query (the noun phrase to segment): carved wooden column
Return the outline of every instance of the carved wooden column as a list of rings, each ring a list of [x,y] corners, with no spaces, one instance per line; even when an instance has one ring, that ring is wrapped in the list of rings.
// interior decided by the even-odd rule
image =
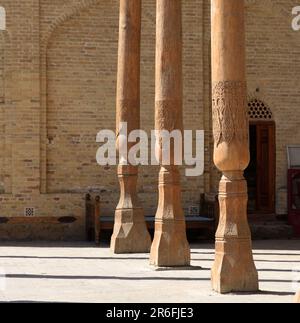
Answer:
[[[120,0],[119,50],[118,61],[117,102],[117,134],[120,134],[120,123],[127,122],[127,134],[134,130],[140,129],[140,52],[141,30],[141,0]],[[111,241],[111,248],[114,253],[131,253],[150,252],[151,238],[146,225],[143,209],[139,205],[137,194],[138,167],[130,165],[126,166],[121,162],[118,168],[118,175],[121,189],[120,200],[115,213],[115,222],[113,235]],[[137,143],[127,143],[128,150]],[[120,153],[121,141],[117,139],[117,145]]]
[[[239,292],[245,291],[249,292],[258,290],[258,276],[253,259],[251,236],[247,216],[247,205],[248,199],[247,184],[244,178],[244,171],[249,163],[249,126],[246,108],[247,104],[246,99],[245,37],[244,14],[244,0],[212,0],[212,76],[213,128],[215,144],[214,157],[215,164],[223,173],[219,188],[220,220],[216,236],[216,256],[212,271],[212,279],[213,289],[221,293],[226,293],[234,291]]]
[[[181,14],[181,0],[157,0],[156,61],[156,110],[155,117],[157,131],[166,130],[170,131],[177,130],[183,131],[182,100],[182,37]],[[180,175],[178,169],[174,164],[174,145],[170,144],[171,165],[165,165],[162,161],[162,146],[160,140],[157,149],[157,154],[160,158],[161,168],[159,176],[159,203],[156,216],[154,241],[152,245],[151,252],[150,263],[155,266],[165,267],[174,266],[186,266],[190,264],[190,251],[186,236],[186,230],[185,219],[181,203],[181,198]]]

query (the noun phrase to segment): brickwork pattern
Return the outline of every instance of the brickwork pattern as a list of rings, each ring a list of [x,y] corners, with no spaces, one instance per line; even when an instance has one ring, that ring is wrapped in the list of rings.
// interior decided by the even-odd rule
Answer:
[[[77,224],[66,226],[56,237],[84,236],[84,195],[90,191],[101,195],[101,209],[103,215],[113,215],[119,194],[115,167],[99,167],[95,159],[97,147],[95,140],[97,132],[104,128],[115,129],[115,107],[118,25],[118,0],[2,0],[1,4],[7,11],[7,30],[0,33],[0,217],[23,217],[25,207],[34,207],[38,217],[75,216],[78,220]],[[248,94],[266,103],[271,110],[276,124],[277,177],[276,184],[278,195],[277,203],[280,213],[284,213],[284,188],[286,184],[286,144],[299,144],[300,133],[298,125],[300,117],[299,102],[299,83],[296,76],[300,70],[300,52],[299,34],[291,29],[291,8],[295,6],[294,0],[248,0],[246,9],[248,72]],[[183,194],[183,206],[187,215],[190,206],[198,206],[201,193],[216,193],[220,175],[212,163],[213,143],[211,129],[210,44],[210,0],[183,0],[184,78],[184,129],[206,130],[205,149],[205,175],[197,178],[182,178]],[[148,131],[154,128],[154,69],[155,47],[155,0],[143,0],[141,87],[141,126]],[[157,205],[157,191],[158,167],[140,167],[139,194],[147,215],[154,215]],[[13,230],[0,223],[0,236],[15,237],[6,231]],[[44,224],[42,237],[47,238],[47,224]],[[49,226],[48,236],[54,233]],[[26,230],[22,225],[17,231]]]

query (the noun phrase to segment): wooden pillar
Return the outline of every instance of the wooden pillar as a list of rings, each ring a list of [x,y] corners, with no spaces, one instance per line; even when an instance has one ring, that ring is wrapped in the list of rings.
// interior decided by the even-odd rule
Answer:
[[[156,61],[156,104],[155,119],[157,131],[166,130],[170,132],[174,130],[178,130],[182,132],[183,128],[182,103],[182,37],[181,14],[181,0],[157,0]],[[151,250],[150,261],[151,265],[162,267],[183,266],[188,266],[190,263],[190,250],[186,235],[186,229],[185,218],[181,203],[181,198],[180,175],[178,169],[174,164],[174,144],[170,145],[171,164],[165,165],[162,161],[162,143],[158,140],[157,153],[160,159],[161,167],[159,177],[159,202],[155,224],[155,235]]]
[[[100,244],[100,232],[101,228],[100,215],[100,205],[101,201],[100,200],[100,196],[96,196],[95,201],[94,217],[95,227],[95,242],[97,245]]]
[[[140,129],[140,52],[141,30],[141,0],[120,0],[119,44],[118,65],[117,96],[117,134],[120,134],[120,124],[127,121],[127,134],[134,130]],[[114,253],[135,253],[150,252],[151,238],[146,225],[143,209],[139,205],[137,194],[138,167],[131,165],[125,165],[121,162],[118,168],[118,174],[120,185],[120,200],[115,213],[115,222],[113,235],[111,241],[111,248]],[[128,150],[137,143],[127,143]],[[117,139],[117,148],[120,150],[121,141]]]
[[[247,183],[244,177],[244,172],[250,161],[249,144],[249,126],[247,112],[247,101],[245,51],[244,0],[212,0],[212,83],[213,129],[215,143],[214,150],[214,160],[217,167],[223,174],[220,184],[219,193],[220,215],[219,226],[216,235],[216,256],[212,271],[212,282],[214,290],[221,293],[236,292],[253,292],[258,290],[258,276],[253,259],[251,236],[247,216],[247,204],[248,200]]]

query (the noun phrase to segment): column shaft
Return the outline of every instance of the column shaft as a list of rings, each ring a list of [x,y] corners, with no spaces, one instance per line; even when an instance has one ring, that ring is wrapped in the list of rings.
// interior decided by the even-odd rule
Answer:
[[[169,131],[178,130],[182,133],[183,127],[182,104],[182,36],[181,13],[181,0],[157,0],[156,61],[156,108],[155,117],[156,129],[158,133],[163,130]],[[174,165],[174,143],[171,143],[169,151],[171,163],[165,164],[162,159],[163,150],[162,147],[162,140],[157,140],[157,154],[160,160],[161,168],[159,176],[159,203],[156,217],[154,241],[152,245],[151,252],[150,263],[155,266],[165,267],[180,266],[186,266],[190,264],[190,251],[186,236],[186,228],[185,219],[181,203],[181,196],[180,175],[177,166]]]
[[[251,236],[247,216],[247,204],[248,200],[247,183],[244,177],[244,172],[250,161],[249,146],[249,126],[247,112],[247,102],[245,50],[244,0],[212,0],[212,91],[214,147],[214,160],[216,165],[223,173],[219,188],[220,220],[216,236],[216,256],[212,271],[212,279],[213,289],[221,293],[258,291],[258,276],[253,259]]]
[[[140,129],[140,53],[141,31],[141,0],[120,0],[119,44],[118,65],[117,96],[117,114],[116,118],[117,126],[117,146],[119,153],[122,143],[119,136],[121,128],[121,123],[127,122],[127,136],[131,131]],[[120,185],[120,200],[115,213],[115,222],[113,235],[111,241],[111,248],[114,253],[130,253],[149,252],[151,244],[151,238],[146,225],[143,209],[139,206],[137,191],[138,167],[131,165],[126,165],[121,160],[118,169],[118,174]],[[137,143],[126,143],[128,150]]]

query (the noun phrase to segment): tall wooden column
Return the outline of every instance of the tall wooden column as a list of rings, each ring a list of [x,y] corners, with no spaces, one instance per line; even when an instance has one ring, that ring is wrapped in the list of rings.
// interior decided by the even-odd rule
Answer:
[[[120,123],[127,122],[127,134],[134,130],[140,129],[140,52],[141,30],[141,0],[120,0],[119,44],[118,67],[117,96],[117,134],[120,134]],[[143,209],[139,205],[137,194],[138,167],[130,165],[122,165],[122,161],[118,168],[118,175],[121,189],[120,200],[115,213],[115,222],[113,235],[111,241],[111,248],[114,253],[131,253],[150,252],[151,238],[146,225]],[[118,136],[117,145],[119,152],[122,144]],[[137,143],[127,143],[128,150]]]
[[[249,126],[246,107],[247,90],[246,85],[244,6],[244,0],[212,0],[212,89],[213,111],[213,130],[215,143],[214,150],[214,160],[217,167],[223,174],[219,187],[220,221],[216,236],[216,256],[212,271],[212,282],[214,290],[221,293],[235,292],[250,292],[258,290],[258,276],[253,259],[251,236],[247,216],[247,205],[248,199],[247,184],[243,173],[250,161],[249,144]]]
[[[177,130],[183,131],[182,100],[182,36],[181,13],[181,0],[157,0],[156,61],[156,110],[155,114],[156,128],[157,131],[166,130],[170,131]],[[190,250],[186,235],[186,228],[185,219],[181,203],[180,174],[174,162],[174,145],[170,144],[171,165],[165,165],[162,161],[162,145],[160,140],[157,149],[157,155],[159,155],[161,166],[159,177],[159,203],[156,216],[155,229],[155,235],[151,250],[150,263],[155,266],[165,267],[174,266],[186,266],[190,264]]]

